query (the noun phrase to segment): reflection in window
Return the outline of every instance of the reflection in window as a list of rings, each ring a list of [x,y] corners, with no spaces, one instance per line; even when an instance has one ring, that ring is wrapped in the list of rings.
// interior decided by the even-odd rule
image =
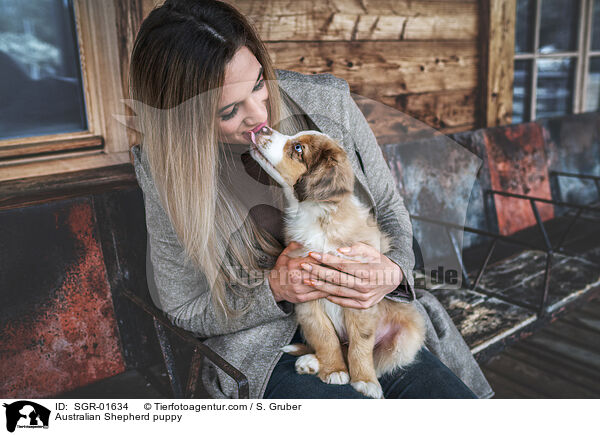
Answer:
[[[585,111],[600,111],[600,57],[591,57],[590,60],[589,74],[587,79],[586,92]]]
[[[0,139],[61,133],[87,130],[85,107],[72,0],[0,0],[0,88]]]
[[[528,60],[516,60],[514,67],[513,107],[512,123],[519,123],[529,121],[531,94],[531,65],[532,61]]]
[[[571,58],[561,58],[557,59],[538,59],[537,63],[538,69],[538,76],[536,94],[536,118],[543,118],[568,114],[572,113],[573,94],[575,73],[575,61]]]
[[[543,54],[548,53],[571,51],[577,50],[578,28],[578,23],[580,0],[543,0],[541,6],[540,34],[539,45],[539,52]]]

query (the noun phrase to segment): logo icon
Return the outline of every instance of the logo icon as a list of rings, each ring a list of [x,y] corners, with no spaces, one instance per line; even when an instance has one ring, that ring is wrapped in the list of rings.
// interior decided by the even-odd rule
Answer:
[[[43,406],[31,401],[22,400],[8,404],[2,404],[6,409],[6,425],[8,432],[14,432],[16,427],[23,428],[48,428],[50,413],[51,411]]]

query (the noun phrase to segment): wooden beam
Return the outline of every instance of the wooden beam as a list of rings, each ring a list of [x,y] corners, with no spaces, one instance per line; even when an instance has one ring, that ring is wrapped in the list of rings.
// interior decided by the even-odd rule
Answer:
[[[113,114],[121,114],[123,105],[120,100],[124,98],[122,83],[116,24],[116,13],[113,1],[99,2],[92,0],[78,0],[75,2],[78,24],[78,34],[81,48],[80,53],[84,79],[85,92],[88,103],[88,120],[90,133],[104,137],[105,148],[108,153],[128,150],[127,130],[113,118]]]
[[[510,124],[512,120],[512,112],[513,90],[516,7],[516,0],[480,0],[481,65],[480,72],[480,81],[481,85],[480,98],[481,116],[479,121],[480,127],[490,127]]]
[[[300,0],[292,2],[285,0],[264,0],[259,2],[251,0],[230,0],[229,2],[244,14],[254,24],[262,39],[269,42],[278,41],[344,41],[367,40],[475,40],[477,36],[477,12],[478,6],[476,1],[444,1],[379,0],[375,2],[351,1],[324,1]]]
[[[58,156],[54,155],[45,155],[23,159],[16,161],[8,161],[0,162],[0,182],[17,179],[55,174],[65,174],[71,172],[95,168],[100,168],[124,164],[131,164],[132,158],[131,153],[128,151],[109,153],[99,152],[96,150],[90,150],[85,152],[66,152],[62,153]]]
[[[121,78],[121,82],[122,92],[125,98],[129,98],[128,81],[130,60],[136,36],[144,16],[143,13],[144,9],[143,0],[114,0],[116,28],[117,37],[118,51],[119,70]],[[119,147],[119,150],[123,150],[140,142],[142,136],[137,132],[131,129],[127,129],[128,142],[127,146]],[[130,107],[123,105],[123,111],[121,113],[126,116],[136,116]]]
[[[85,136],[83,137],[75,137],[70,139],[62,138],[54,142],[48,141],[30,142],[23,144],[18,144],[10,146],[4,146],[0,147],[0,161],[15,159],[15,155],[19,156],[16,158],[22,158],[41,155],[47,155],[60,152],[81,150],[86,149],[102,149],[103,145],[103,138],[100,136]]]
[[[107,167],[92,168],[65,173],[23,178],[0,182],[0,210],[23,207],[52,201],[61,200],[89,195],[110,190],[129,189],[137,188],[138,185],[133,167],[126,163]]]

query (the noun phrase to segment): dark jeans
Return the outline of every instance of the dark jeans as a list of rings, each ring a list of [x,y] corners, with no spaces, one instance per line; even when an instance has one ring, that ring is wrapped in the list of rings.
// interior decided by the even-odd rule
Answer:
[[[422,347],[413,363],[405,369],[400,369],[379,378],[385,398],[477,398],[473,392],[446,366],[426,348]],[[301,375],[296,373],[295,364],[297,357],[284,353],[276,366],[269,380],[265,393],[264,398],[286,398],[290,399],[323,398],[368,398],[356,390],[349,384],[342,385],[326,384],[315,375],[305,374]],[[291,343],[303,342],[298,329]]]

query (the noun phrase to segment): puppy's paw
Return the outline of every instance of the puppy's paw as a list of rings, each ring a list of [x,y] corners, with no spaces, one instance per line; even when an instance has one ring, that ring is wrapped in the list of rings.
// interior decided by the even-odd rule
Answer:
[[[315,354],[307,354],[301,356],[296,360],[295,365],[296,370],[298,374],[317,374],[319,370],[319,362]]]
[[[349,383],[350,379],[349,375],[347,372],[343,371],[337,371],[339,372],[334,372],[325,377],[325,382],[329,384],[336,384],[340,385]]]
[[[376,398],[380,399],[383,398],[383,392],[381,387],[378,382],[370,382],[358,381],[351,383],[352,387],[363,394],[369,397]]]
[[[299,351],[300,350],[298,345],[294,344],[290,344],[290,345],[283,346],[280,350],[286,353],[292,354]]]
[[[296,344],[291,344],[281,347],[281,351],[295,356],[299,356],[311,353],[314,353],[314,350],[307,345],[306,344],[298,343],[294,343]]]

